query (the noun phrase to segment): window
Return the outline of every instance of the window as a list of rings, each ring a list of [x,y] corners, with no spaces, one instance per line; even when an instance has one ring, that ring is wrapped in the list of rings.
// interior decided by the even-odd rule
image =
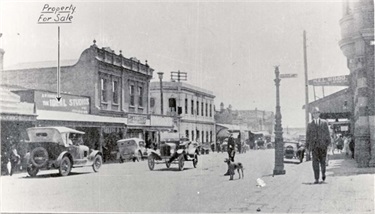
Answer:
[[[185,133],[185,137],[188,138],[189,138],[189,130],[186,130]]]
[[[212,104],[210,104],[210,110],[209,108],[210,112],[210,117],[212,117]]]
[[[210,142],[209,139],[209,134],[207,130],[206,132],[206,142]]]
[[[205,115],[207,118],[208,114],[208,104],[206,102],[205,107]]]
[[[192,137],[192,141],[195,141],[194,136],[194,130],[191,131]]]
[[[107,80],[103,78],[101,78],[101,101],[103,102],[107,102]]]
[[[199,130],[196,130],[196,137],[197,141],[200,141],[200,134]]]
[[[202,101],[201,106],[201,116],[204,116],[204,103]]]
[[[185,102],[185,114],[188,114],[188,100],[186,97]]]
[[[155,98],[150,98],[150,106],[152,109],[155,105]]]
[[[191,114],[194,115],[194,100],[191,100]],[[194,140],[194,139],[193,138],[193,140]]]
[[[130,106],[134,106],[135,105],[134,98],[134,85],[130,85],[129,87],[130,87],[129,91],[130,89]]]
[[[169,111],[172,112],[176,112],[176,99],[174,98],[169,98]]]
[[[143,88],[142,87],[138,87],[138,103],[139,107],[143,107]]]
[[[203,143],[204,141],[204,131],[202,131],[202,136],[201,134],[202,140]]]
[[[118,90],[119,92],[118,87],[118,81],[114,80],[113,82],[112,80],[112,89],[113,103],[117,104],[119,103],[119,99],[117,98],[119,98],[118,94],[119,96]]]
[[[197,101],[197,115],[199,115],[199,101]]]
[[[212,131],[210,131],[210,142],[213,142],[212,135]]]

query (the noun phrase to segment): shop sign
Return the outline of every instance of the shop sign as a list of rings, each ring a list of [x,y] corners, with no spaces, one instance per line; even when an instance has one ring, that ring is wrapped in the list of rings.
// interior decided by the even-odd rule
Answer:
[[[309,80],[308,83],[309,85],[318,86],[349,86],[349,75],[344,75],[342,76],[338,76],[321,78]]]
[[[22,115],[8,114],[1,114],[0,116],[0,120],[5,121],[35,121],[35,117],[31,116]]]
[[[71,112],[84,114],[88,114],[89,112],[90,102],[88,97],[84,97],[64,94],[59,102],[56,99],[56,93],[47,92],[39,91],[35,91],[35,101],[36,109],[39,110],[49,110],[58,111]]]
[[[139,115],[129,114],[128,117],[128,123],[129,125],[138,124],[145,125],[147,120],[147,116],[143,115]]]

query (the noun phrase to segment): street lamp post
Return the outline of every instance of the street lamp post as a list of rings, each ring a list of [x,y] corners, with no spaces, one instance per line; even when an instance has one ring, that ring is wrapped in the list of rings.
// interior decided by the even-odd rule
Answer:
[[[280,80],[279,74],[280,74],[278,66],[275,66],[275,73],[276,77],[274,81],[275,81],[276,89],[276,102],[275,129],[275,164],[274,168],[273,175],[281,175],[286,173],[284,169],[284,159],[283,138],[282,133],[283,135],[283,130],[281,122],[281,117],[282,119],[280,108],[280,99],[279,90],[280,84],[281,78]]]
[[[161,103],[161,115],[165,114],[163,112],[163,87],[162,82],[163,76],[163,72],[159,72],[156,74],[158,74],[160,82],[160,87]]]

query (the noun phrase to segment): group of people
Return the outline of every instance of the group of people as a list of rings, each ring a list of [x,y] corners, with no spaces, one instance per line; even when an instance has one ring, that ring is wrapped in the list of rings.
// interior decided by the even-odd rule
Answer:
[[[354,158],[354,138],[349,134],[343,136],[341,135],[334,135],[333,138],[333,142],[331,146],[331,151],[333,155],[336,149],[341,153],[344,152],[346,156],[351,156],[349,157]]]

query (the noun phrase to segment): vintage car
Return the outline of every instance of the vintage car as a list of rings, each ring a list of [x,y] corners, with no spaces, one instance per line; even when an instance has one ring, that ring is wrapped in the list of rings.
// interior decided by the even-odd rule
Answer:
[[[288,159],[291,159],[296,158],[296,155],[298,142],[286,141],[288,142],[284,142],[284,157]]]
[[[160,150],[151,150],[151,151],[148,157],[148,165],[150,170],[154,170],[155,164],[164,164],[165,162],[167,168],[169,168],[171,164],[177,164],[180,171],[184,170],[184,161],[192,161],[195,169],[198,162],[198,157],[199,151],[198,146],[199,146],[197,142],[193,142],[188,139],[184,138],[179,139],[166,139],[160,143]]]
[[[143,160],[147,158],[148,157],[147,148],[145,147],[145,143],[143,139],[137,138],[130,138],[128,139],[122,139],[117,141],[117,145],[118,149],[117,159],[122,163],[126,160],[133,160],[133,162],[140,159]]]
[[[86,133],[66,127],[35,127],[33,128],[28,128],[27,130],[29,141],[25,143],[26,145],[27,152],[25,156],[27,165],[27,172],[32,177],[36,176],[40,169],[58,169],[61,176],[67,176],[71,171],[71,169],[77,167],[92,166],[94,172],[98,172],[98,171],[102,164],[102,154],[97,150],[90,149],[87,146],[83,145],[82,135]]]

